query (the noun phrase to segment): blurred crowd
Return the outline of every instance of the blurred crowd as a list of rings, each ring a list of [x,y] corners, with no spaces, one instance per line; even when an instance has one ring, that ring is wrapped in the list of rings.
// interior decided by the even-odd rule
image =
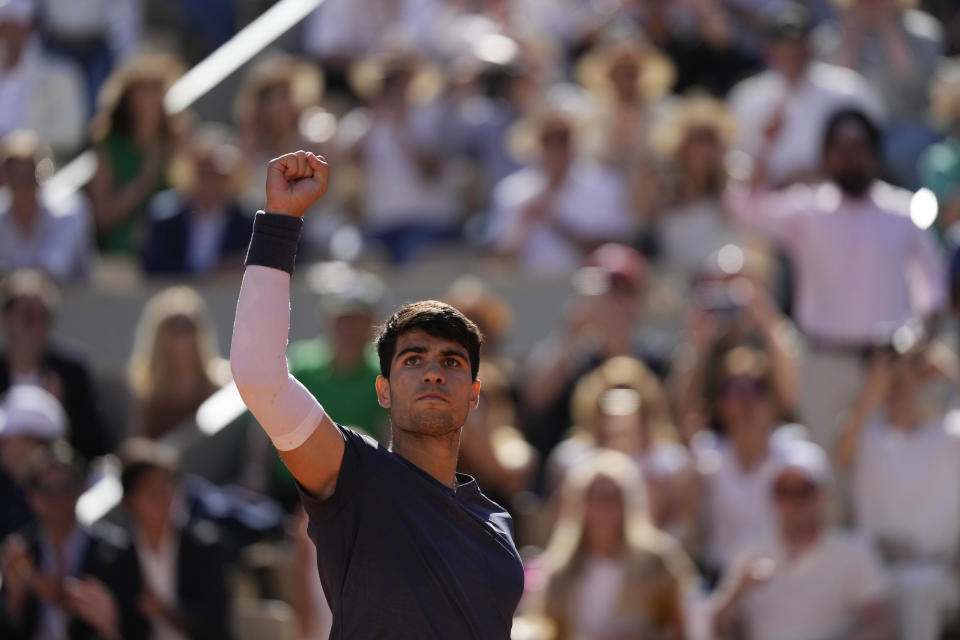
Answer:
[[[513,629],[519,640],[960,638],[960,256],[960,7],[948,0],[328,0],[194,109],[173,114],[163,97],[184,73],[275,3],[264,0],[0,0],[0,328],[0,637],[25,640],[322,638],[330,624],[294,482],[250,416],[238,408],[203,287],[237,285],[269,158],[302,148],[325,155],[332,168],[330,191],[308,213],[299,258],[321,300],[316,338],[290,343],[290,369],[337,421],[389,443],[388,414],[376,404],[372,328],[389,313],[388,281],[412,269],[492,268],[528,283],[570,281],[566,303],[538,311],[539,340],[519,350],[506,348],[518,312],[481,277],[468,273],[433,295],[461,309],[485,333],[481,401],[463,430],[460,467],[512,515],[525,562],[526,590]],[[102,290],[115,269],[156,293],[143,308],[121,390],[103,384],[96,352],[77,353],[55,339],[62,296]],[[89,148],[97,169],[76,193],[47,188],[57,170]],[[229,422],[230,442],[207,425]],[[120,325],[100,328],[110,336],[130,333]]]

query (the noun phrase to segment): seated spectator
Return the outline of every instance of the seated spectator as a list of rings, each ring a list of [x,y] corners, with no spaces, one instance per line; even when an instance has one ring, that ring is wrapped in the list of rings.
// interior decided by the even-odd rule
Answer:
[[[493,291],[479,277],[472,275],[465,275],[454,281],[441,299],[459,310],[477,325],[484,337],[483,346],[483,358],[487,361],[493,361],[501,371],[509,376],[513,369],[513,363],[505,353],[505,342],[514,322],[514,314],[508,302]]]
[[[55,447],[41,452],[31,462],[26,482],[27,493],[37,522],[4,541],[2,556],[2,588],[0,592],[0,635],[11,640],[67,638],[71,640],[110,640],[121,637],[137,640],[146,637],[134,619],[131,600],[125,593],[107,587],[113,576],[109,568],[119,550],[105,539],[78,524],[75,515],[76,502],[82,491],[84,473],[68,448]]]
[[[696,514],[696,477],[691,458],[684,446],[680,444],[664,392],[654,374],[640,361],[624,356],[609,359],[577,383],[572,400],[573,434],[554,449],[548,462],[548,470],[560,480],[597,449],[616,450],[626,454],[637,463],[645,482],[651,520],[656,527],[669,533],[685,545],[692,543]]]
[[[129,532],[136,558],[135,571],[129,575],[131,582],[121,586],[137,604],[139,613],[150,630],[149,637],[173,640],[215,640],[228,638],[228,594],[224,567],[215,526],[207,521],[184,526],[177,520],[174,507],[177,492],[178,464],[176,453],[163,445],[145,439],[132,439],[125,444],[121,452],[122,467],[123,509],[129,520]]]
[[[820,172],[820,146],[828,117],[840,108],[860,108],[876,120],[884,113],[883,103],[864,78],[852,70],[812,61],[810,35],[813,23],[808,11],[799,4],[787,4],[766,27],[767,42],[766,51],[768,69],[739,83],[731,92],[728,103],[739,124],[740,135],[738,147],[758,160],[771,184],[778,186],[814,179]],[[761,158],[761,152],[766,144],[767,149]]]
[[[98,243],[102,252],[127,256],[136,255],[142,243],[143,226],[146,221],[146,206],[152,196],[167,188],[167,171],[178,142],[179,124],[174,117],[166,113],[163,101],[166,90],[181,73],[180,62],[170,55],[158,53],[147,53],[135,56],[113,71],[102,88],[98,102],[98,110],[91,126],[91,136],[98,155],[97,170],[89,186],[89,191],[96,223]]]
[[[884,133],[884,160],[894,182],[911,190],[917,187],[916,162],[922,151],[940,137],[925,122],[929,96],[927,85],[945,51],[943,28],[934,17],[902,0],[833,0],[839,9],[837,17],[820,25],[813,34],[819,56],[830,63],[855,70],[863,76],[880,96],[887,110],[887,122]]]
[[[532,163],[501,181],[495,188],[490,233],[493,248],[498,254],[514,260],[523,268],[539,274],[562,274],[571,272],[580,265],[588,253],[606,242],[617,241],[629,236],[633,228],[631,211],[624,184],[615,170],[589,159],[577,146],[575,117],[561,109],[551,108],[544,112],[524,118],[511,129],[512,146],[518,156],[530,158]]]
[[[445,161],[444,154],[447,141],[443,139],[441,125],[449,115],[447,105],[436,98],[443,77],[409,50],[397,48],[360,61],[351,67],[350,78],[353,89],[363,100],[363,106],[348,113],[340,123],[340,144],[354,156],[359,172],[359,210],[361,227],[371,241],[385,248],[391,260],[398,263],[408,261],[422,250],[457,237],[462,220],[461,195],[454,164]]]
[[[701,482],[700,493],[702,504],[702,557],[710,572],[717,575],[729,570],[743,542],[774,528],[775,515],[769,500],[769,486],[778,464],[778,454],[794,435],[790,429],[778,429],[777,406],[771,387],[771,372],[769,364],[762,354],[743,346],[729,352],[723,360],[713,401],[715,422],[720,434],[704,432],[695,437],[693,445]]]
[[[83,81],[78,70],[65,60],[54,58],[44,52],[36,29],[36,9],[33,0],[9,0],[0,5],[0,49],[3,61],[0,68],[0,136],[18,129],[28,129],[36,131],[41,141],[51,147],[58,156],[67,157],[76,152],[84,141],[84,130],[87,114]]]
[[[676,69],[666,56],[637,32],[621,32],[614,27],[595,48],[585,54],[577,63],[575,75],[579,83],[588,90],[597,103],[586,123],[584,135],[587,151],[620,175],[628,194],[630,208],[641,215],[649,214],[655,203],[657,163],[652,153],[650,135],[653,124],[661,112],[669,108],[666,100],[676,76]]]
[[[214,125],[199,128],[191,137],[186,151],[174,159],[171,169],[171,180],[175,183],[173,189],[159,193],[149,202],[146,241],[142,256],[144,270],[151,275],[201,275],[237,269],[242,265],[252,229],[252,212],[245,210],[237,201],[243,179],[243,160],[240,149],[234,145],[227,131]]]
[[[945,261],[927,232],[916,225],[910,217],[911,194],[878,179],[881,132],[861,111],[844,109],[829,117],[821,147],[826,180],[816,186],[774,191],[763,186],[762,168],[752,189],[739,184],[728,188],[727,201],[730,212],[740,222],[775,241],[787,252],[796,275],[793,309],[798,327],[805,334],[809,349],[802,372],[801,418],[821,446],[832,447],[840,426],[839,415],[850,407],[860,387],[863,370],[862,354],[881,344],[889,344],[895,330],[907,324],[932,323],[946,300]]]
[[[0,393],[7,391],[11,386],[24,384],[43,387],[58,399],[66,412],[68,420],[67,439],[76,452],[88,460],[112,451],[115,436],[104,420],[99,407],[98,392],[91,375],[83,361],[52,343],[51,333],[59,299],[55,285],[39,272],[19,271],[9,276],[2,299],[2,327],[6,351],[0,353]]]
[[[728,634],[739,622],[746,640],[808,640],[812,638],[853,638],[892,639],[896,637],[895,622],[889,600],[887,578],[879,559],[867,542],[833,528],[829,523],[828,508],[832,484],[829,462],[822,449],[812,443],[796,441],[786,448],[768,487],[768,499],[774,501],[776,512],[776,528],[754,542],[745,543],[740,557],[715,596],[717,633]]]
[[[955,246],[960,244],[960,202],[960,61],[946,62],[931,82],[931,114],[934,120],[948,135],[945,139],[927,149],[920,158],[918,167],[921,184],[933,192],[938,201],[937,229]]]
[[[0,179],[9,196],[0,207],[0,272],[7,272],[17,269],[39,269],[60,280],[84,279],[89,275],[91,222],[88,206],[81,194],[55,201],[44,194],[38,182],[44,173],[52,170],[52,165],[34,132],[22,130],[7,134],[0,142]]]
[[[134,348],[128,366],[129,382],[134,402],[130,433],[159,439],[192,419],[199,405],[229,380],[228,364],[218,355],[214,330],[204,301],[195,290],[183,285],[166,289],[152,297],[146,305],[137,327]]]
[[[587,268],[577,273],[573,279],[574,289],[561,327],[535,344],[517,377],[521,384],[519,392],[525,436],[545,459],[572,427],[570,402],[577,380],[614,356],[627,355],[637,357],[657,373],[662,373],[661,361],[645,344],[636,342],[635,330],[641,319],[641,304],[646,278],[646,262],[637,251],[623,245],[607,244],[589,255]]]
[[[729,244],[747,246],[750,240],[742,229],[735,226],[724,209],[721,197],[726,180],[726,170],[723,164],[724,156],[737,135],[737,124],[722,102],[702,95],[693,94],[685,98],[655,123],[651,135],[653,147],[666,162],[659,201],[647,222],[645,233],[650,240],[643,243],[651,252],[657,263],[688,282],[702,267],[705,259]]]
[[[542,594],[542,614],[556,626],[556,639],[649,637],[676,639],[684,638],[683,604],[695,577],[692,565],[678,545],[668,536],[655,528],[648,518],[641,476],[631,459],[617,452],[601,451],[578,465],[568,477],[563,487],[560,517],[542,560],[549,576]]]
[[[65,435],[67,419],[60,403],[48,392],[39,387],[28,385],[15,385],[4,396],[0,408],[0,508],[0,540],[33,521],[33,515],[29,507],[24,490],[32,458],[45,448]]]
[[[888,565],[899,610],[900,637],[915,640],[937,640],[960,608],[960,582],[955,571],[960,537],[960,431],[956,430],[960,414],[940,410],[928,415],[923,396],[936,372],[929,347],[920,347],[901,353],[879,354],[874,360],[861,393],[851,412],[834,454],[840,468],[852,467],[855,522],[873,541]]]

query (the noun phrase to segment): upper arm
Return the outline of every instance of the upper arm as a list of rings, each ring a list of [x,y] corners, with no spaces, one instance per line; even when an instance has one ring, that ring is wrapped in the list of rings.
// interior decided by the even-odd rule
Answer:
[[[344,455],[345,447],[344,436],[328,415],[324,414],[311,435],[299,447],[279,453],[285,464],[296,480],[315,497],[322,500],[330,497],[334,493]]]

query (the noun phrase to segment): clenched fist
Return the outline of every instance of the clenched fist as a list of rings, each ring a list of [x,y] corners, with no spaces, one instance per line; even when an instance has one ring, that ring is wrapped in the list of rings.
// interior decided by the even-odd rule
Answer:
[[[328,166],[323,158],[312,153],[302,150],[284,155],[269,161],[266,183],[266,212],[300,217],[320,197],[326,192],[328,180]]]

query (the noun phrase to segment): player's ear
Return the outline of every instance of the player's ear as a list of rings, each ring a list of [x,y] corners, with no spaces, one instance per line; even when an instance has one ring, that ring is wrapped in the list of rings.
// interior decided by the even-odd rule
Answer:
[[[470,411],[477,409],[479,405],[479,396],[481,388],[481,382],[478,380],[473,383],[471,392]]]
[[[388,379],[381,375],[376,378],[376,387],[378,402],[380,406],[386,409],[391,408],[390,397],[390,384]]]

